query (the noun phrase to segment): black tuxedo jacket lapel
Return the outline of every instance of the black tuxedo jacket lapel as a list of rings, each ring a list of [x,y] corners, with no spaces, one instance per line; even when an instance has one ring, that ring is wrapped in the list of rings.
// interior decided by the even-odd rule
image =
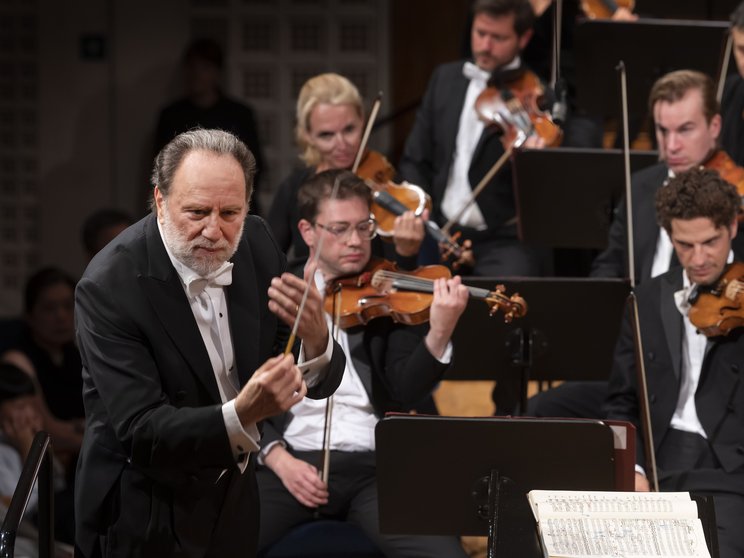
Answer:
[[[146,236],[148,255],[148,275],[140,277],[144,291],[162,324],[173,343],[215,402],[221,401],[210,359],[178,275],[171,263],[160,236],[154,215],[146,225]]]
[[[679,380],[681,376],[682,336],[683,319],[675,303],[674,293],[682,288],[683,284],[682,277],[682,270],[672,275],[667,275],[661,283],[660,315],[664,328],[664,332],[667,342],[671,359],[673,371],[676,379]]]
[[[662,185],[668,176],[668,168],[664,165],[660,165],[658,169],[653,171],[653,175],[646,181],[638,185],[633,192],[634,197],[633,206],[634,213],[633,218],[636,268],[636,276],[643,280],[650,279],[656,247],[658,241],[660,229],[656,222],[655,203],[655,193]]]
[[[233,346],[240,385],[245,385],[252,374],[261,364],[258,357],[259,351],[260,314],[258,292],[256,281],[257,274],[248,247],[238,251],[234,259],[233,276],[233,283],[226,290]]]
[[[443,121],[438,129],[449,131],[446,137],[441,138],[445,143],[442,150],[445,153],[452,154],[450,161],[447,162],[446,168],[447,172],[440,184],[441,191],[434,193],[440,200],[447,185],[447,177],[454,162],[457,134],[459,130],[459,122],[461,113],[469,84],[469,80],[464,76],[461,71],[453,78],[452,82],[447,84],[446,103],[447,109],[443,114]]]
[[[366,355],[365,338],[366,327],[362,327],[350,328],[347,333],[350,354],[355,370],[363,385],[371,401],[374,401],[372,393],[373,392],[372,383],[372,372],[369,360]]]

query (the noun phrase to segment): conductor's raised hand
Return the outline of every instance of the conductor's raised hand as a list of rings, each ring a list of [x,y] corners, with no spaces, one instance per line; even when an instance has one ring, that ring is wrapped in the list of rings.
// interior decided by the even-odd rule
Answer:
[[[316,357],[324,353],[328,342],[328,330],[324,315],[323,298],[315,286],[314,277],[315,266],[307,265],[305,272],[305,279],[301,279],[289,273],[285,273],[272,279],[268,293],[270,298],[269,303],[269,309],[288,325],[293,326],[299,311],[304,292],[308,284],[310,285],[307,300],[298,325],[297,335],[304,343],[305,355],[308,360]]]
[[[236,412],[244,426],[284,412],[303,399],[308,390],[299,368],[295,365],[292,353],[286,355],[273,357],[267,360],[253,375],[237,396],[235,403]]]

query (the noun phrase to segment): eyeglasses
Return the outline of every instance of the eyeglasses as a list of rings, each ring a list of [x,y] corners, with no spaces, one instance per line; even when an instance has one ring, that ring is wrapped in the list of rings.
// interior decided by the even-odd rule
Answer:
[[[377,233],[377,224],[375,220],[371,218],[367,220],[360,222],[353,226],[346,223],[334,223],[327,226],[317,222],[313,225],[317,226],[331,234],[341,241],[348,241],[351,236],[352,231],[355,229],[360,239],[369,240],[375,237]]]

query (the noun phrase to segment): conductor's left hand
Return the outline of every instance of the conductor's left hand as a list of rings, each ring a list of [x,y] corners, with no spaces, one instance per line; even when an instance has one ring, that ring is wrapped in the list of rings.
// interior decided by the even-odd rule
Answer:
[[[306,286],[310,284],[307,300],[299,322],[297,336],[303,340],[305,355],[308,360],[316,357],[324,353],[328,342],[328,331],[323,308],[323,298],[316,287],[314,280],[314,266],[308,265],[305,271],[305,279],[301,279],[290,273],[286,273],[272,279],[268,293],[270,298],[269,309],[291,327],[295,321]]]

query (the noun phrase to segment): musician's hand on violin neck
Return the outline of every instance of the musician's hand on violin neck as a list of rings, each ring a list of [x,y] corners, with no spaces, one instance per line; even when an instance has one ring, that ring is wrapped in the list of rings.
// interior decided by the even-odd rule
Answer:
[[[420,249],[421,244],[425,236],[424,221],[428,219],[429,210],[424,210],[421,216],[417,216],[414,211],[407,211],[402,215],[395,218],[393,233],[393,238],[396,252],[401,256],[405,257],[409,257],[417,255]]]
[[[459,318],[465,309],[469,296],[469,292],[466,286],[462,285],[460,277],[456,276],[450,279],[435,279],[433,286],[433,298],[429,313],[430,329],[425,338],[426,345],[431,354],[439,359],[443,356]]]
[[[531,134],[527,139],[523,145],[524,148],[533,149],[541,149],[547,146],[546,142],[544,138],[536,134]]]

